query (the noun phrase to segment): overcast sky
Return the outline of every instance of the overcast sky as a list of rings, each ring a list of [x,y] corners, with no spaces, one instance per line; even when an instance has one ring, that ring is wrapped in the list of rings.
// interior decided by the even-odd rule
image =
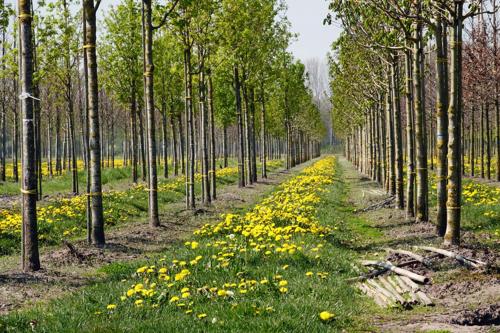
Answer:
[[[288,18],[292,25],[292,32],[299,34],[298,40],[291,45],[290,49],[296,57],[300,59],[304,62],[308,59],[315,58],[325,59],[326,55],[330,49],[331,43],[338,37],[340,30],[336,25],[323,25],[323,20],[328,13],[328,0],[286,0],[288,7]]]

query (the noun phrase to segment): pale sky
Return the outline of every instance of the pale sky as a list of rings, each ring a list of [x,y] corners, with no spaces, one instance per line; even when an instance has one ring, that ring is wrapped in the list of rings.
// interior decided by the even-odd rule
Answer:
[[[288,12],[287,16],[292,25],[292,32],[299,34],[298,39],[291,45],[290,49],[296,57],[304,62],[311,58],[318,58],[324,61],[333,41],[336,40],[340,33],[340,28],[336,25],[323,25],[323,20],[328,13],[328,0],[286,0],[288,7]]]

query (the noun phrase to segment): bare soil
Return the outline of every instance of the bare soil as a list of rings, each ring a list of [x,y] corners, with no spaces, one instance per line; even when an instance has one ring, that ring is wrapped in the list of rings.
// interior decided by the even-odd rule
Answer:
[[[156,255],[172,245],[189,237],[196,228],[208,222],[213,222],[220,218],[220,214],[246,209],[257,202],[279,184],[312,162],[308,162],[289,171],[284,170],[269,174],[267,179],[240,190],[235,184],[218,188],[218,198],[211,206],[192,212],[186,210],[184,202],[172,203],[160,212],[161,228],[151,228],[145,220],[131,222],[106,230],[106,246],[101,249],[91,246],[83,239],[73,243],[51,248],[41,248],[41,261],[43,269],[34,273],[23,273],[18,266],[19,260],[18,256],[9,256],[0,258],[0,315],[31,306],[35,303],[48,301],[97,282],[105,276],[99,272],[99,268],[110,263],[123,261],[144,260]]]
[[[435,306],[431,308],[418,307],[412,310],[380,310],[380,314],[374,315],[369,320],[377,332],[426,332],[436,330],[452,332],[500,332],[500,275],[498,269],[500,261],[497,251],[484,245],[477,234],[465,233],[463,237],[463,245],[459,248],[453,248],[449,250],[467,257],[487,262],[488,267],[480,269],[471,269],[460,265],[456,260],[444,257],[434,258],[428,266],[418,263],[405,267],[414,272],[427,276],[431,279],[432,283],[421,288],[434,302]],[[382,237],[365,246],[365,257],[387,259],[396,264],[408,261],[408,257],[386,253],[386,248],[410,250],[425,255],[431,254],[416,250],[413,246],[431,246],[443,248],[441,239],[436,235],[435,226],[431,223],[418,223],[407,220],[404,213],[386,205],[363,212],[364,208],[376,206],[380,203],[386,201],[389,197],[379,185],[357,172],[349,162],[340,157],[339,161],[344,169],[345,179],[350,188],[349,201],[355,205],[360,216],[382,233]],[[431,220],[435,216],[435,212],[431,212]]]

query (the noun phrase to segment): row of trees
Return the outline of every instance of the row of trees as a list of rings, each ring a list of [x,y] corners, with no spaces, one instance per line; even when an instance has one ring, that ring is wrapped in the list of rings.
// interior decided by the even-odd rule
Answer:
[[[334,45],[334,55],[331,59],[333,117],[337,131],[343,134],[347,156],[364,172],[385,186],[388,192],[395,195],[397,208],[406,210],[407,217],[419,221],[429,221],[429,169],[435,169],[437,180],[437,231],[447,244],[460,244],[461,194],[462,176],[468,173],[474,177],[477,164],[481,165],[481,177],[491,179],[493,175],[493,155],[496,150],[496,178],[500,181],[499,150],[499,65],[497,11],[497,0],[483,1],[436,0],[426,1],[402,0],[367,0],[355,2],[332,1],[330,7],[345,28],[344,34]],[[478,161],[478,147],[482,152]],[[496,125],[490,120],[496,116]],[[466,168],[466,160],[471,168]]]
[[[292,38],[283,3],[276,0],[205,0],[201,1],[177,0],[163,2],[123,0],[116,6],[109,8],[102,23],[95,20],[101,1],[85,0],[80,4],[70,0],[58,0],[40,4],[35,10],[30,0],[18,0],[16,20],[10,7],[2,3],[2,92],[0,124],[0,177],[6,182],[6,161],[13,162],[15,182],[18,176],[17,159],[21,150],[23,209],[23,269],[36,270],[40,268],[37,237],[36,201],[41,198],[43,168],[47,168],[49,176],[69,171],[72,175],[72,194],[81,192],[78,182],[78,160],[82,160],[87,173],[86,191],[88,208],[87,225],[89,241],[101,248],[105,243],[101,175],[104,165],[114,167],[115,154],[123,154],[123,165],[130,166],[132,182],[146,181],[149,200],[149,220],[152,227],[160,226],[158,207],[158,167],[163,166],[163,176],[184,174],[186,183],[186,207],[193,210],[196,204],[194,187],[196,170],[202,173],[202,204],[207,205],[216,197],[216,175],[218,165],[227,167],[230,154],[237,155],[240,187],[257,182],[257,160],[261,162],[260,176],[266,179],[266,160],[285,153],[287,169],[318,155],[325,128],[309,90],[304,65],[294,60],[287,48]]]

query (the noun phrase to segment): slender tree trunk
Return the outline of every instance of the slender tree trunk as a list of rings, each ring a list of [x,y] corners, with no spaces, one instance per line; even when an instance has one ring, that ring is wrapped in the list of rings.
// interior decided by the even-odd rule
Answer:
[[[84,5],[86,25],[85,34],[85,45],[84,45],[87,63],[87,68],[86,68],[88,80],[87,92],[88,100],[88,109],[90,161],[90,188],[92,223],[92,243],[100,248],[105,245],[104,224],[102,197],[101,170],[101,155],[100,132],[99,116],[98,85],[96,48],[96,12],[97,8],[94,5],[94,0],[84,0]]]
[[[463,5],[464,1],[455,1],[454,5],[453,32],[451,46],[452,50],[451,55],[451,85],[450,103],[448,113],[449,126],[448,159],[448,188],[447,211],[447,227],[444,239],[445,244],[460,245],[461,199],[462,186],[461,167],[461,137],[462,89],[462,45]]]
[[[208,90],[208,112],[210,124],[210,149],[211,169],[209,173],[210,174],[211,188],[211,195],[213,200],[216,200],[217,195],[216,187],[216,157],[215,134],[215,118],[214,114],[213,91],[213,85],[212,78],[210,70],[208,72],[207,88]]]
[[[475,153],[476,144],[475,133],[475,107],[473,104],[471,111],[471,120],[470,129],[471,143],[470,152],[471,158],[470,156],[471,172],[471,176],[474,177],[475,175],[475,162],[476,158]]]
[[[140,143],[141,161],[142,173],[141,177],[143,181],[146,181],[147,171],[146,151],[145,144],[144,128],[143,124],[142,111],[141,103],[137,103],[136,105],[138,105],[137,112],[137,117],[139,121],[139,135]]]
[[[485,165],[484,161],[485,149],[485,130],[484,125],[485,121],[484,120],[485,109],[484,102],[481,106],[480,112],[480,174],[481,178],[485,179]]]
[[[202,168],[202,201],[204,205],[209,205],[211,202],[211,195],[209,174],[208,133],[208,114],[206,104],[206,83],[204,70],[204,64],[203,55],[199,55],[202,59],[200,60],[199,91],[199,99],[200,117],[201,115],[200,124],[201,148],[202,152],[201,156]],[[199,52],[203,53],[203,49]]]
[[[250,166],[252,171],[251,174],[252,181],[253,183],[257,182],[257,174],[256,151],[255,127],[255,97],[254,88],[251,86],[249,95],[250,101],[249,127],[250,139],[250,151],[249,155],[250,161]]]
[[[413,80],[412,67],[411,52],[407,51],[405,55],[405,73],[406,79],[405,94],[405,98],[407,118],[407,126],[406,130],[407,138],[407,192],[406,215],[406,219],[413,219],[415,216],[415,202],[414,198],[415,186],[415,163],[414,140],[414,120],[412,80]]]
[[[5,100],[6,93],[6,89],[5,79],[3,79],[2,82],[1,112],[0,117],[0,132],[1,138],[0,145],[1,143],[0,152],[0,181],[6,182],[6,144],[7,140],[6,121],[6,98]],[[2,28],[2,60],[5,56],[5,42],[6,38],[5,28]],[[5,62],[2,61],[2,71],[5,71]],[[3,7],[3,0],[2,5]]]
[[[447,211],[446,212],[447,190],[447,165],[448,143],[448,116],[447,112],[448,106],[448,68],[447,63],[448,59],[447,40],[447,25],[443,23],[441,14],[439,14],[435,33],[436,39],[436,94],[437,92],[436,101],[437,123],[436,127],[437,133],[437,197],[437,231],[439,236],[443,237],[446,231]]]
[[[395,186],[396,182],[395,162],[394,127],[394,112],[393,108],[391,94],[392,96],[392,86],[388,69],[386,79],[388,84],[388,88],[386,94],[386,124],[387,128],[386,132],[387,136],[388,162],[388,180],[386,189],[391,195],[395,195],[396,190]]]
[[[244,160],[246,164],[247,180],[249,184],[253,184],[253,180],[251,160],[251,154],[250,123],[250,119],[249,115],[250,111],[249,108],[248,93],[248,89],[246,81],[246,76],[243,72],[242,90],[242,94],[244,103],[243,102],[244,131],[245,143],[244,150],[246,154]]]
[[[260,127],[261,133],[261,170],[261,175],[263,179],[267,179],[267,155],[266,124],[266,115],[265,94],[263,85],[261,85],[260,97],[261,107],[261,117],[260,121],[261,129]]]
[[[228,166],[228,153],[227,134],[227,126],[225,123],[223,126],[223,149],[222,147],[223,153],[223,164],[224,168],[227,168]]]
[[[404,194],[403,153],[401,119],[401,107],[399,83],[399,60],[397,56],[395,56],[392,61],[391,70],[393,93],[394,115],[394,131],[395,149],[396,187],[395,191],[396,193],[396,207],[399,209],[404,209]]]
[[[154,97],[153,82],[154,69],[152,48],[153,42],[152,11],[152,0],[143,0],[143,5],[144,25],[143,29],[144,35],[144,60],[145,70],[144,74],[145,94],[145,103],[147,118],[148,152],[148,166],[149,170],[148,175],[149,212],[149,225],[157,228],[160,224],[158,213],[158,196],[156,148],[156,140],[155,129],[156,125],[155,120]]]
[[[414,57],[413,61],[414,65],[413,73],[414,85],[414,97],[416,149],[417,156],[416,160],[417,182],[417,209],[416,213],[418,222],[428,221],[428,181],[427,158],[427,150],[425,126],[425,115],[424,82],[424,73],[422,70],[422,64],[424,63],[423,40],[423,25],[421,21],[417,21],[414,34],[415,43],[414,48]],[[421,16],[421,9],[422,3],[417,4],[417,16]]]
[[[489,181],[491,178],[491,133],[490,126],[489,109],[489,105],[486,101],[485,106],[485,116],[486,138],[486,177]]]
[[[175,129],[175,125],[174,116],[172,112],[170,119],[170,123],[172,134],[172,142],[173,146],[172,150],[173,156],[173,161],[174,175],[177,176],[178,174],[178,151],[177,153],[178,148],[177,137]],[[172,107],[172,111],[173,113],[173,109]]]
[[[243,119],[242,112],[241,93],[241,89],[239,77],[238,67],[236,64],[234,67],[234,84],[236,103],[237,124],[238,134],[238,161],[239,187],[245,187],[245,147],[244,142]],[[226,156],[226,148],[225,150],[224,163],[226,164],[227,157]],[[226,131],[224,131],[225,140],[226,142]]]
[[[186,102],[185,106],[186,136],[187,141],[186,143],[187,157],[186,180],[186,205],[187,209],[195,209],[194,177],[195,171],[195,141],[193,112],[192,91],[192,80],[191,57],[191,50],[189,33],[187,30],[186,35],[187,45],[184,51],[184,65],[185,87],[185,96]]]
[[[23,134],[22,143],[22,186],[21,190],[22,194],[22,267],[24,271],[36,271],[40,269],[40,265],[38,245],[37,211],[36,212],[37,189],[36,164],[35,157],[35,130],[32,93],[33,95],[33,60],[32,37],[32,21],[30,1],[22,0],[18,0],[18,8],[20,43],[20,57],[19,61],[21,90],[21,109]]]
[[[185,156],[185,143],[184,130],[183,128],[181,115],[179,114],[177,118],[178,122],[178,126],[180,149],[181,172],[181,173],[186,175],[185,166],[186,159]]]
[[[168,178],[169,176],[168,159],[168,127],[167,112],[166,101],[162,103],[162,129],[163,127],[162,134],[162,149],[164,169],[164,178]]]
[[[137,132],[137,114],[136,95],[136,91],[135,82],[131,86],[130,109],[130,128],[131,144],[132,166],[132,179],[135,184],[138,180],[138,155]]]

